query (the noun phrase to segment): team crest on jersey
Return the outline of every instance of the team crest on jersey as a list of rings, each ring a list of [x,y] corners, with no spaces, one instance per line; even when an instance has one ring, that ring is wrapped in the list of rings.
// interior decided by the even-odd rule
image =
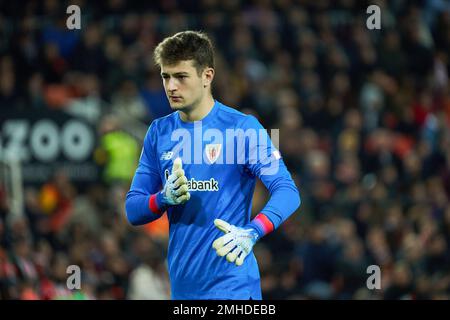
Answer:
[[[221,150],[222,148],[222,144],[207,144],[205,148],[205,150],[208,161],[212,164],[217,160],[220,155]]]

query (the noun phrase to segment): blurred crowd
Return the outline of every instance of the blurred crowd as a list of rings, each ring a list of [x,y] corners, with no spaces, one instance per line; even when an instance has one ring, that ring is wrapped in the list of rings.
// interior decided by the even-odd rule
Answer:
[[[266,128],[280,128],[280,151],[300,190],[303,204],[278,230],[262,239],[254,248],[260,267],[264,299],[450,299],[450,4],[445,0],[387,1],[328,0],[180,1],[173,0],[154,3],[111,0],[101,2],[44,0],[21,2],[1,2],[0,7],[0,110],[58,110],[82,117],[97,127],[100,136],[113,132],[122,134],[123,145],[138,145],[129,149],[130,159],[137,161],[145,130],[152,120],[171,112],[164,93],[158,70],[152,60],[153,49],[164,37],[185,29],[204,30],[213,39],[216,49],[216,75],[213,92],[216,99],[243,112],[255,115]],[[130,227],[126,221],[123,203],[132,175],[126,173],[116,177],[102,176],[102,180],[79,189],[62,171],[55,172],[53,179],[41,186],[25,186],[25,215],[12,218],[5,191],[0,189],[0,299],[169,299],[170,291],[165,261],[167,242],[167,224]],[[78,3],[82,14],[81,30],[66,30],[66,6]],[[82,271],[81,290],[71,291],[66,286],[68,265],[79,265]],[[381,9],[381,30],[368,30],[366,7],[376,3]],[[366,284],[369,265],[378,265],[381,271],[381,289],[369,290]],[[254,198],[253,214],[262,209],[268,198],[266,189],[258,182]],[[96,155],[107,164],[109,149]]]

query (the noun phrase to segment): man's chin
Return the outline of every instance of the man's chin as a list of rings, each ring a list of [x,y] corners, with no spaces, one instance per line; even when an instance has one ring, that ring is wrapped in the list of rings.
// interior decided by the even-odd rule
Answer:
[[[170,106],[172,110],[178,111],[182,111],[186,109],[186,105],[183,103],[170,103]]]

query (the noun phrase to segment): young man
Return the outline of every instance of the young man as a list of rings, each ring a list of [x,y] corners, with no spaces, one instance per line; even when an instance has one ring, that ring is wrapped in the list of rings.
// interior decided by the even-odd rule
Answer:
[[[271,142],[267,133],[255,117],[246,115],[222,104],[214,99],[211,92],[211,86],[214,76],[214,56],[211,42],[205,34],[186,30],[165,39],[155,48],[155,61],[160,66],[163,83],[171,108],[176,111],[167,116],[153,121],[146,135],[140,161],[126,199],[127,219],[134,225],[141,225],[159,218],[167,210],[170,226],[168,256],[168,265],[173,299],[262,299],[258,266],[252,248],[256,241],[275,229],[300,206],[300,195],[280,155]],[[260,178],[270,193],[270,199],[262,211],[254,219],[250,220],[252,200],[256,179]]]

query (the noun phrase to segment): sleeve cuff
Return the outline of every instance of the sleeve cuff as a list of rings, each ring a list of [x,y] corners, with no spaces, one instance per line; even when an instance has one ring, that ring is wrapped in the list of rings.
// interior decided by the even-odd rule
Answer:
[[[167,208],[163,205],[162,199],[162,195],[161,193],[157,193],[152,195],[151,195],[149,199],[149,209],[152,213],[156,214],[161,215],[165,212]]]
[[[262,213],[260,213],[251,221],[250,225],[255,228],[259,235],[261,237],[273,231],[274,230],[274,226],[267,216]]]

